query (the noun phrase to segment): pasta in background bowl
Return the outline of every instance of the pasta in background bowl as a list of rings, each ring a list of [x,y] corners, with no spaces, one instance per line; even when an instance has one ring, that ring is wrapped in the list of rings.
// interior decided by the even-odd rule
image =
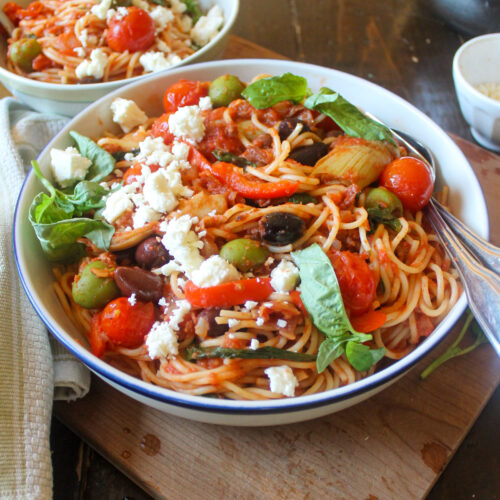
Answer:
[[[288,423],[318,417],[349,406],[370,396],[397,380],[441,340],[465,308],[464,295],[436,327],[432,334],[401,359],[363,378],[352,383],[314,394],[301,395],[291,398],[251,401],[234,401],[180,393],[142,381],[102,361],[88,351],[86,338],[65,313],[50,285],[53,281],[52,266],[45,260],[28,219],[29,207],[35,195],[40,192],[40,186],[32,171],[25,182],[16,208],[14,241],[17,262],[22,282],[32,303],[48,327],[64,345],[74,353],[96,373],[115,387],[142,402],[176,415],[207,422],[232,425],[264,425]],[[50,152],[52,148],[62,149],[72,144],[68,131],[73,130],[85,136],[96,138],[104,136],[107,131],[118,135],[120,131],[109,108],[116,97],[134,100],[149,117],[161,115],[163,94],[167,87],[181,79],[210,81],[225,73],[236,75],[244,82],[249,82],[258,74],[280,75],[288,72],[305,77],[313,92],[324,86],[330,87],[361,108],[373,113],[389,125],[407,132],[430,147],[437,158],[438,166],[438,184],[450,186],[449,203],[453,212],[484,237],[488,234],[487,214],[484,199],[476,179],[465,158],[448,136],[424,115],[400,98],[377,86],[353,76],[333,70],[310,65],[283,61],[252,60],[207,63],[180,69],[139,82],[102,99],[72,121],[41,154],[39,160],[42,173],[49,178]]]
[[[65,30],[56,37],[47,37],[42,41],[43,51],[40,71],[23,71],[22,66],[15,66],[7,55],[7,40],[3,36],[0,42],[0,80],[10,92],[22,101],[39,111],[73,116],[104,95],[136,79],[147,77],[155,72],[195,62],[216,59],[224,51],[228,36],[238,13],[239,0],[202,0],[198,2],[202,14],[206,14],[215,7],[221,9],[215,12],[217,18],[223,17],[223,24],[215,31],[209,28],[210,22],[202,22],[196,32],[191,32],[189,26],[179,27],[188,16],[174,12],[185,4],[180,0],[161,3],[137,0],[136,4],[148,10],[148,22],[154,25],[155,35],[153,41],[147,41],[146,45],[133,47],[136,52],[122,52],[127,48],[118,41],[114,51],[107,46],[106,39],[102,35],[113,22],[118,23],[126,17],[126,8],[118,5],[129,5],[128,9],[143,10],[131,2],[113,2],[106,0],[74,1],[75,7],[67,7],[59,0],[55,0],[46,4],[59,8],[71,18],[71,8],[78,13],[80,5],[90,5],[90,11],[85,13],[85,24],[76,22],[74,30]],[[28,31],[33,27],[38,31],[36,19],[26,21],[28,28],[21,33],[15,31],[15,38],[28,38],[30,43],[38,43]],[[117,28],[115,40],[125,40],[123,33]],[[34,3],[27,0],[20,0],[17,4],[24,7]],[[0,8],[4,8],[9,2],[0,0]],[[40,51],[38,46],[27,50]],[[195,40],[199,45],[190,45]],[[110,11],[109,21],[105,18]]]

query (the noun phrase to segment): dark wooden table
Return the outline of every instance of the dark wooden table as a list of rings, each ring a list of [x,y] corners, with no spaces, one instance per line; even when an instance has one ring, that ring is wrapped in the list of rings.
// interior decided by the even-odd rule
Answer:
[[[427,114],[444,129],[470,140],[471,135],[458,107],[453,87],[451,65],[454,53],[468,37],[448,26],[434,14],[426,2],[415,0],[387,0],[383,1],[357,0],[241,0],[240,14],[234,29],[235,34],[294,59],[334,68],[354,74],[376,83],[394,92],[412,103]],[[500,434],[497,427],[500,410],[500,390],[498,388],[456,454],[429,495],[427,499],[500,499]],[[151,498],[54,418],[51,437],[54,468],[54,498],[59,499],[143,499]]]

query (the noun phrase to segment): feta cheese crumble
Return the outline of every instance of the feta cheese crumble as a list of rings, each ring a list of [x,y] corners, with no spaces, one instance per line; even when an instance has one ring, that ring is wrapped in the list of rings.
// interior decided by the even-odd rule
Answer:
[[[108,58],[105,52],[102,49],[98,48],[97,49],[93,49],[90,55],[90,60],[86,59],[80,63],[77,67],[75,71],[77,78],[82,79],[86,77],[93,77],[98,80],[102,79],[106,65],[108,61]]]
[[[258,302],[250,300],[249,300],[244,303],[244,308],[248,311],[250,311],[255,308],[258,304]]]
[[[174,113],[170,115],[168,120],[169,130],[174,136],[185,139],[191,142],[198,142],[203,139],[205,132],[204,120],[200,112],[200,107],[196,105],[191,106],[184,106],[180,108]]]
[[[252,350],[255,350],[259,348],[260,343],[258,339],[252,338],[250,342],[249,348]]]
[[[111,8],[112,0],[101,0],[101,2],[95,5],[91,8],[91,13],[93,14],[101,20],[105,20],[107,17],[108,10]]]
[[[292,369],[287,365],[272,367],[265,369],[265,373],[268,377],[270,381],[270,392],[282,394],[289,397],[293,397],[295,394],[295,389],[299,384],[297,379],[293,373]]]
[[[163,31],[167,26],[170,23],[174,20],[174,15],[171,10],[161,6],[157,6],[149,12],[150,17],[154,20],[156,27],[156,33]]]
[[[167,322],[155,322],[152,327],[146,338],[146,344],[150,358],[152,359],[167,358],[178,355],[178,340],[176,334]]]
[[[258,326],[263,326],[265,322],[263,318],[262,317],[258,317],[256,320],[257,327]]]
[[[139,62],[143,67],[145,72],[156,72],[161,71],[167,69],[181,61],[181,59],[178,55],[174,54],[169,54],[167,57],[164,52],[153,51],[147,52],[140,56]]]
[[[68,187],[72,185],[76,182],[84,179],[92,163],[88,158],[82,156],[76,148],[72,147],[68,147],[64,150],[53,148],[50,153],[51,157],[51,168],[55,181],[62,187]]]
[[[214,286],[231,281],[239,280],[241,276],[237,269],[227,261],[218,255],[213,255],[202,263],[198,270],[193,271],[191,278],[194,284],[199,287],[207,287]]]
[[[203,46],[210,42],[217,34],[224,21],[222,9],[217,4],[208,11],[207,15],[201,17],[194,26],[191,31],[191,36],[194,42],[199,46]]]
[[[284,328],[288,325],[287,324],[286,320],[280,319],[279,320],[278,318],[277,323],[278,328]]]
[[[285,293],[294,289],[299,279],[299,269],[291,262],[286,260],[282,260],[277,267],[272,270],[271,275],[271,285],[276,292]]]
[[[108,223],[112,223],[122,215],[125,211],[133,209],[134,206],[130,198],[130,193],[131,185],[129,185],[110,194],[110,195],[106,200],[106,204],[104,209],[102,215]]]
[[[229,318],[231,319],[228,319],[228,323],[227,323],[229,328],[233,328],[237,326],[239,324],[239,320],[233,318]]]
[[[144,184],[143,193],[144,193],[144,197],[152,208],[158,212],[167,213],[174,209],[177,205],[178,201],[170,186],[168,177],[163,169],[161,169],[148,176]]]
[[[134,294],[133,292],[128,298],[128,302],[133,306],[135,305],[137,301],[135,292]]]
[[[191,309],[191,304],[186,300],[177,300],[176,303],[176,309],[174,309],[170,317],[168,322],[170,326],[173,330],[178,331],[180,327],[180,324],[184,319]]]
[[[115,98],[110,106],[113,116],[113,121],[119,125],[126,134],[136,127],[145,123],[148,118],[147,116],[133,100],[131,100],[120,98]]]

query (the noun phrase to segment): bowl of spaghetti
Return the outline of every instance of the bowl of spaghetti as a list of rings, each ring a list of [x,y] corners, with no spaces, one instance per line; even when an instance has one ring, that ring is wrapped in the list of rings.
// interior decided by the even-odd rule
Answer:
[[[447,135],[425,115],[399,97],[365,80],[331,69],[290,61],[234,60],[198,64],[157,75],[107,95],[70,122],[41,154],[22,187],[15,213],[14,247],[20,278],[33,305],[51,332],[95,373],[122,392],[153,407],[185,418],[226,425],[265,425],[289,423],[322,416],[362,401],[396,381],[441,341],[465,309],[466,302],[455,270],[426,222],[423,209],[432,191],[440,194],[453,212],[482,236],[488,235],[487,211],[481,189],[465,157]],[[409,156],[386,127],[366,117],[360,110],[370,111],[386,124],[412,135],[433,150],[438,167],[435,186],[425,166]],[[409,175],[409,189],[400,190],[396,180]]]
[[[21,0],[17,2],[0,1],[0,6],[13,25],[12,33],[0,41],[0,80],[6,88],[22,101],[39,111],[73,116],[90,104],[109,92],[125,84],[160,71],[187,64],[215,59],[223,52],[230,31],[238,13],[239,0],[76,0],[72,1],[54,0],[47,2]]]

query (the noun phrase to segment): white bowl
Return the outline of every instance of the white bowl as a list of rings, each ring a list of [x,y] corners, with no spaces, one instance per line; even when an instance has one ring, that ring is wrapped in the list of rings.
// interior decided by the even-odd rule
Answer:
[[[495,83],[500,84],[500,33],[494,33],[473,38],[461,46],[454,56],[453,65],[453,78],[460,107],[464,117],[470,127],[473,136],[479,144],[495,151],[500,151],[500,102],[481,93],[475,86],[485,83]]]
[[[148,74],[126,79],[101,83],[81,84],[57,84],[40,82],[16,74],[6,69],[7,47],[6,39],[0,36],[0,80],[7,89],[20,100],[38,111],[54,113],[73,117],[89,105],[108,93],[134,81],[140,80],[152,76]],[[198,62],[218,59],[226,48],[228,36],[237,16],[239,8],[239,0],[198,0],[204,13],[214,5],[218,4],[224,12],[224,25],[215,38],[202,48],[172,67],[172,68]],[[19,0],[17,3],[24,7],[28,5],[33,0]],[[8,0],[0,0],[0,10],[6,4]]]
[[[34,197],[43,188],[31,171],[22,188],[17,204],[14,221],[14,244],[17,265],[22,283],[34,307],[52,333],[93,371],[119,390],[144,403],[169,413],[191,419],[218,424],[253,426],[290,423],[314,418],[340,410],[365,399],[393,383],[442,340],[467,306],[463,295],[456,305],[430,336],[409,355],[374,374],[353,384],[317,394],[269,401],[240,401],[222,400],[186,395],[152,385],[125,374],[93,356],[88,349],[86,340],[65,314],[51,286],[53,279],[50,264],[45,260],[28,218],[28,209]],[[118,96],[135,100],[149,115],[154,116],[162,113],[161,100],[165,88],[180,78],[210,80],[222,74],[231,73],[246,81],[263,72],[274,75],[290,72],[307,77],[311,90],[316,90],[325,85],[340,92],[358,106],[371,112],[392,127],[405,131],[431,148],[438,162],[438,180],[450,186],[451,195],[450,202],[453,212],[484,238],[488,236],[488,216],[484,198],[476,178],[467,160],[449,136],[425,115],[401,98],[378,86],[354,76],[334,70],[307,64],[278,60],[229,60],[199,64],[173,70],[133,84],[114,92],[95,103],[71,121],[42,152],[39,159],[42,170],[47,174],[49,170],[49,152],[52,147],[63,148],[71,143],[68,132],[73,129],[83,134],[98,137],[106,130],[116,130],[109,108],[113,99]]]

